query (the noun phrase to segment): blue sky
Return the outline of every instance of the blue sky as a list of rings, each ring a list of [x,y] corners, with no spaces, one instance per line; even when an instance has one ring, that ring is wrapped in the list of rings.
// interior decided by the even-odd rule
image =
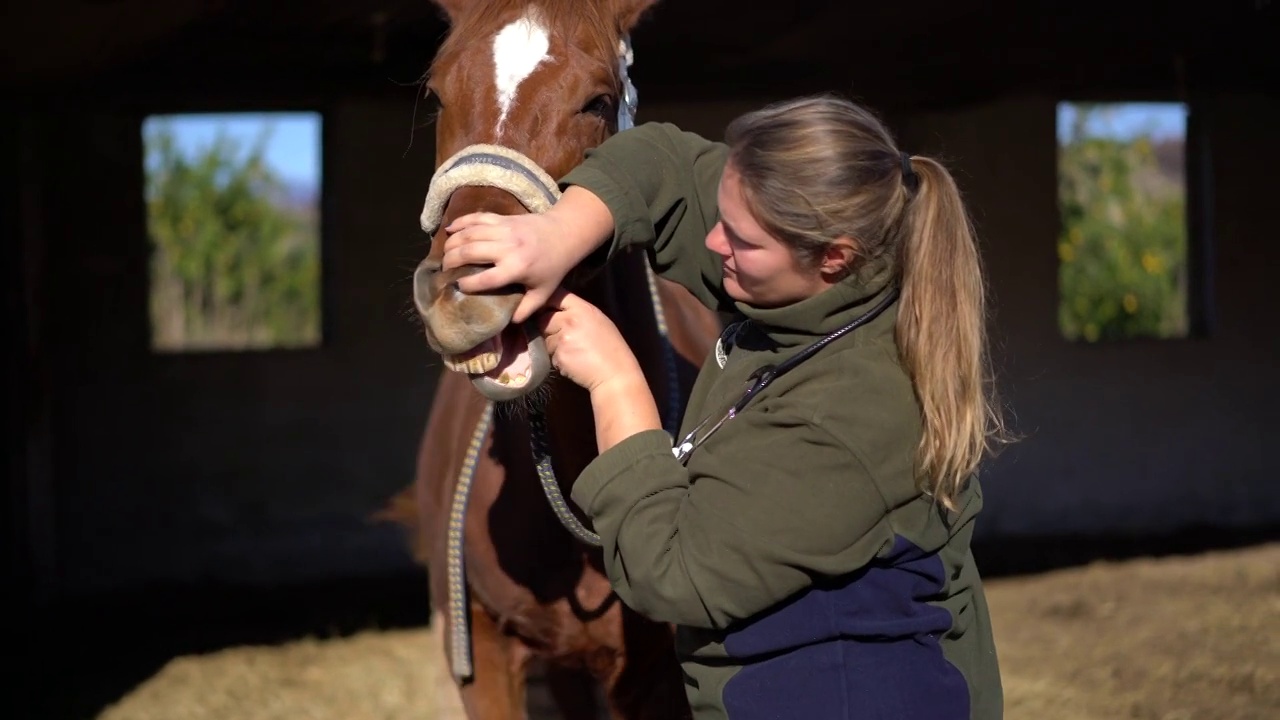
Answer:
[[[144,124],[160,120],[169,120],[178,144],[186,153],[193,153],[212,142],[220,130],[229,136],[237,139],[242,147],[249,148],[266,126],[273,128],[266,147],[267,161],[286,182],[318,191],[321,174],[321,116],[317,113],[238,113],[234,114],[206,114],[151,116]]]
[[[1090,135],[1126,140],[1145,134],[1157,139],[1185,136],[1186,110],[1182,103],[1117,103],[1109,104],[1087,123],[1086,130]],[[1058,141],[1063,142],[1076,114],[1075,104],[1067,102],[1058,103],[1057,113]]]

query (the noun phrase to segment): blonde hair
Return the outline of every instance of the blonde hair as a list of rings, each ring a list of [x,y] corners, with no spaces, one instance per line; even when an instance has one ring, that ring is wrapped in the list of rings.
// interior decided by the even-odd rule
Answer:
[[[777,103],[735,119],[726,130],[729,158],[755,219],[774,236],[791,247],[801,261],[815,266],[826,247],[838,237],[850,238],[858,248],[854,265],[882,258],[892,259],[901,294],[895,332],[899,355],[912,383],[922,416],[922,435],[916,455],[917,475],[927,493],[951,510],[985,455],[1008,436],[995,395],[987,349],[985,284],[976,235],[955,181],[943,165],[932,158],[902,155],[886,127],[867,109],[832,95],[817,95]]]

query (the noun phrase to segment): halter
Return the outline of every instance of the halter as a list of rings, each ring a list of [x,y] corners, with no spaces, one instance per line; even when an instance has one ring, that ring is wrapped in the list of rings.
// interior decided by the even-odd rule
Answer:
[[[628,69],[633,62],[634,56],[629,35],[625,35],[619,42],[618,53],[619,74],[623,90],[619,108],[617,124],[619,132],[633,127],[635,115],[638,104],[638,91],[630,79]]]
[[[419,222],[425,233],[434,234],[440,225],[446,205],[453,192],[464,186],[494,187],[510,193],[531,213],[546,212],[562,195],[555,180],[533,160],[512,148],[491,144],[476,144],[467,146],[441,164],[432,178]],[[446,540],[446,564],[451,672],[460,685],[474,677],[465,572],[464,539],[466,508],[480,453],[492,425],[494,402],[487,401],[471,437],[451,501]],[[563,526],[580,541],[598,548],[602,540],[576,518],[563,496],[551,462],[545,415],[540,408],[528,409],[531,450],[540,484],[554,513]],[[669,390],[665,427],[674,438],[679,420],[679,389],[674,347],[670,338],[655,274],[646,261],[645,266],[650,299],[661,343]],[[628,35],[618,42],[618,67],[622,90],[617,117],[618,132],[632,128],[639,97],[627,71],[634,58]]]

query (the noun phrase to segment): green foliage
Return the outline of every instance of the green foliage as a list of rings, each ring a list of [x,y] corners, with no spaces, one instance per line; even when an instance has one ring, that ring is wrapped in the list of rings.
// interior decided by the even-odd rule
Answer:
[[[190,157],[178,149],[171,126],[159,123],[145,132],[148,227],[152,245],[151,319],[153,348],[160,350],[242,349],[317,345],[320,337],[320,268],[318,226],[314,214],[289,209],[284,201],[284,186],[264,160],[265,132],[245,154],[232,139],[223,136]]]
[[[1059,325],[1066,338],[1093,341],[1145,337],[1181,337],[1187,334],[1187,234],[1185,216],[1185,185],[1180,172],[1163,169],[1153,141],[1146,136],[1127,141],[1086,135],[1085,127],[1091,115],[1104,108],[1080,105],[1067,141],[1059,147],[1059,202],[1062,224],[1059,246]]]

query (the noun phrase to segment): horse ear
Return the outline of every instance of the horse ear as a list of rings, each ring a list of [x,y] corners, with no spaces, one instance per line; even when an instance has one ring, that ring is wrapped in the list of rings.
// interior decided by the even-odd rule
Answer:
[[[660,0],[617,0],[617,15],[620,29],[624,33],[630,33],[645,13]]]
[[[455,24],[464,11],[472,4],[472,0],[431,0],[438,8],[442,10],[450,24]]]

